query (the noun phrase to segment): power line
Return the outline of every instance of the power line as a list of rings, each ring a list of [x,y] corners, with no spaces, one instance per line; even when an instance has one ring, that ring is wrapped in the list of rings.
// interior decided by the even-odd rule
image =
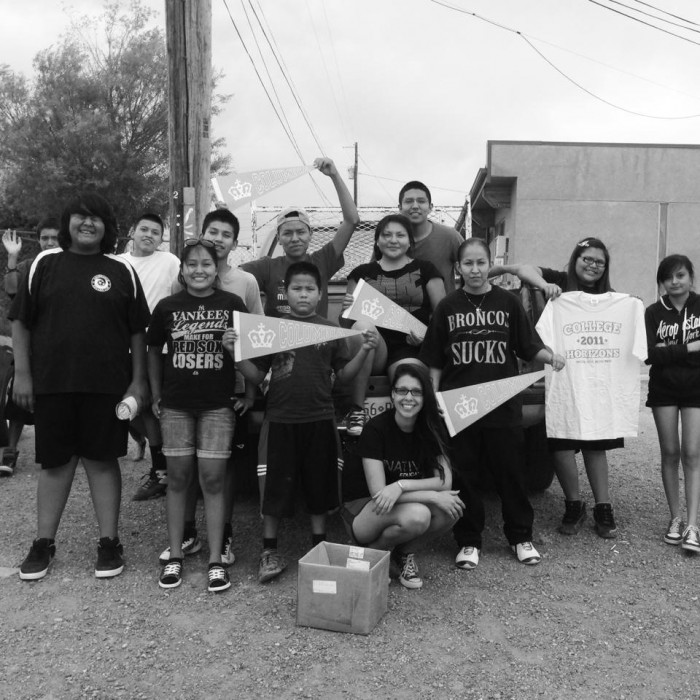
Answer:
[[[358,173],[366,177],[371,177],[378,180],[383,180],[405,184],[406,181],[393,178],[378,176],[368,173]],[[431,185],[430,187],[431,191],[436,190],[459,193],[463,196],[464,194],[464,190],[459,190],[447,188]]]
[[[473,17],[486,23],[514,34],[523,39],[528,46],[549,65],[568,81],[593,98],[600,101],[613,108],[637,116],[654,119],[665,120],[675,120],[688,119],[700,117],[700,114],[696,114],[677,116],[666,116],[654,115],[633,111],[604,99],[581,85],[559,68],[532,44],[527,35],[520,31],[507,26],[473,12],[449,4],[440,0],[430,0],[430,2]],[[588,0],[593,3],[596,0]],[[534,36],[530,38],[537,40]]]
[[[683,24],[666,19],[645,11],[634,8],[618,0],[607,0],[612,3],[624,7],[629,10],[671,25],[691,32],[700,33],[700,30],[694,29],[692,27],[688,27]]]
[[[655,29],[659,31],[687,42],[693,44],[700,46],[700,42],[696,42],[691,39],[675,33],[636,17],[634,17],[612,7],[603,4],[595,0],[588,0],[588,2],[644,25]]]
[[[381,178],[377,178],[372,171],[372,169],[361,154],[358,153],[359,158],[365,166],[370,173],[370,177],[372,177],[379,180],[379,184],[389,198],[390,199],[395,198],[395,196],[392,196],[384,185]],[[356,173],[355,175],[356,177],[360,174]]]
[[[673,14],[655,6],[641,0],[633,0],[637,3],[651,8],[669,16],[673,17],[682,21],[696,26],[700,26],[699,24],[691,20],[686,19],[680,16]]]

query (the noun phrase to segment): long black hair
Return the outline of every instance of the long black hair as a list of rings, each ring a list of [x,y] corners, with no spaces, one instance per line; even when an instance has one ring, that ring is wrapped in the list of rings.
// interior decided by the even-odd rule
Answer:
[[[100,243],[100,252],[104,254],[114,253],[118,236],[118,224],[112,207],[107,200],[95,192],[83,192],[69,201],[62,212],[58,237],[58,243],[63,250],[68,250],[72,243],[69,227],[70,219],[73,214],[79,214],[85,216],[96,216],[101,219],[105,229],[104,235]]]
[[[448,440],[444,423],[440,415],[436,397],[428,371],[423,365],[412,363],[402,363],[396,368],[392,385],[392,393],[400,377],[409,376],[415,379],[420,383],[423,394],[423,405],[417,417],[414,428],[414,432],[419,439],[420,453],[418,457],[432,468],[437,470],[442,480],[445,480],[444,468],[430,446],[437,444],[441,455],[448,459],[447,440]]]

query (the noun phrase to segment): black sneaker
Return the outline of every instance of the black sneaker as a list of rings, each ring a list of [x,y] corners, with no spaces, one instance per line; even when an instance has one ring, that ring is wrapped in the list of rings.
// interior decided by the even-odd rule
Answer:
[[[580,500],[570,501],[565,499],[565,512],[558,530],[561,534],[568,535],[573,535],[577,534],[586,518],[586,506],[584,502]]]
[[[159,580],[159,586],[166,589],[171,588],[178,587],[182,582],[183,560],[173,558],[165,563],[162,568]]]
[[[99,541],[98,548],[98,556],[95,568],[95,576],[98,578],[107,578],[119,575],[124,570],[123,547],[117,538],[102,537]]]
[[[231,587],[231,584],[228,573],[222,564],[218,563],[210,563],[208,570],[208,590],[211,592],[221,592]]]
[[[157,474],[149,473],[143,477],[142,483],[135,492],[132,498],[133,501],[143,501],[158,498],[165,495],[167,486]]]
[[[20,452],[7,447],[2,450],[2,457],[0,460],[0,476],[12,476],[16,467],[17,460]]]
[[[34,540],[27,556],[20,566],[19,576],[21,580],[37,580],[43,578],[47,573],[56,551],[54,540],[45,538],[38,538]]]
[[[617,537],[617,527],[614,519],[613,508],[610,503],[600,503],[595,505],[594,510],[595,529],[598,535],[602,538],[610,539]]]

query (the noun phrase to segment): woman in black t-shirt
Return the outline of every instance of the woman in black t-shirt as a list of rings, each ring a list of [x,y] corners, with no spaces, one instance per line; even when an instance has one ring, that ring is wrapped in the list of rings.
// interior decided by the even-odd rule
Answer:
[[[580,450],[583,455],[584,464],[595,501],[594,516],[596,533],[602,538],[615,538],[617,531],[609,490],[607,450],[624,447],[624,440],[620,438],[593,441],[555,439],[549,438],[548,443],[549,450],[553,453],[555,470],[565,496],[565,512],[558,531],[563,534],[574,535],[579,531],[586,517],[586,506],[581,497],[575,453]],[[610,282],[610,254],[604,243],[597,238],[588,237],[577,242],[564,272],[525,264],[518,264],[492,267],[488,276],[493,277],[508,273],[516,275],[520,280],[543,291],[547,299],[556,299],[561,293],[581,291],[591,294],[601,294],[613,291]]]
[[[345,492],[347,500],[341,512],[350,532],[357,544],[380,549],[393,549],[392,561],[400,570],[399,580],[406,588],[421,588],[422,582],[413,551],[418,538],[450,529],[463,512],[464,504],[452,487],[452,474],[446,454],[444,428],[427,371],[420,365],[403,363],[396,368],[391,393],[393,408],[368,421],[356,451],[362,459],[364,479],[354,493]]]

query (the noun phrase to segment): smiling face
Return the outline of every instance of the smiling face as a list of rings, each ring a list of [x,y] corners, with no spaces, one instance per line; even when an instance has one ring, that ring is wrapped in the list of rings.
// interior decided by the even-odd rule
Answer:
[[[407,255],[410,248],[410,241],[409,234],[406,228],[399,223],[390,221],[384,227],[377,237],[376,241],[376,245],[381,257],[390,260],[397,260]]]
[[[575,265],[575,274],[581,285],[589,287],[594,286],[603,275],[607,264],[604,251],[598,248],[590,247],[586,247],[576,260]]]
[[[318,286],[316,279],[311,274],[296,274],[292,276],[286,291],[287,298],[292,315],[299,317],[305,317],[314,315],[321,297],[321,291]]]
[[[490,268],[490,260],[486,250],[483,245],[475,243],[463,246],[457,266],[457,271],[463,279],[464,284],[463,288],[467,293],[480,294],[487,292],[489,287],[488,278],[488,272]]]
[[[214,244],[218,260],[227,260],[230,252],[236,248],[237,244],[236,235],[232,225],[226,222],[213,220],[207,226],[202,235],[203,239],[212,241]]]
[[[96,254],[100,252],[100,245],[105,233],[105,226],[103,221],[99,216],[74,213],[70,215],[69,226],[69,234],[71,239],[71,243],[68,249],[72,252],[79,254],[86,255]]]
[[[156,222],[146,219],[142,219],[137,222],[132,235],[133,243],[133,255],[136,257],[146,257],[153,254],[158,248],[162,242],[163,234],[161,226]]]
[[[186,257],[181,265],[181,272],[187,291],[194,296],[208,296],[213,293],[213,286],[215,282],[217,274],[217,264],[212,255],[212,251],[206,249],[200,245],[195,245],[187,249]]]
[[[299,260],[304,257],[308,249],[311,237],[311,230],[305,223],[298,221],[291,221],[281,224],[278,230],[278,240],[283,249],[286,256],[292,260]]]
[[[409,421],[414,421],[422,409],[424,400],[422,383],[416,378],[408,374],[404,374],[395,380],[395,384],[392,388],[392,402],[398,416]]]
[[[412,224],[417,227],[424,223],[427,219],[432,207],[426,192],[420,189],[410,189],[405,192],[400,203],[400,213],[408,217]]]
[[[662,284],[666,293],[672,298],[680,300],[688,297],[693,285],[693,277],[684,265],[673,270],[670,276],[663,280]]]

